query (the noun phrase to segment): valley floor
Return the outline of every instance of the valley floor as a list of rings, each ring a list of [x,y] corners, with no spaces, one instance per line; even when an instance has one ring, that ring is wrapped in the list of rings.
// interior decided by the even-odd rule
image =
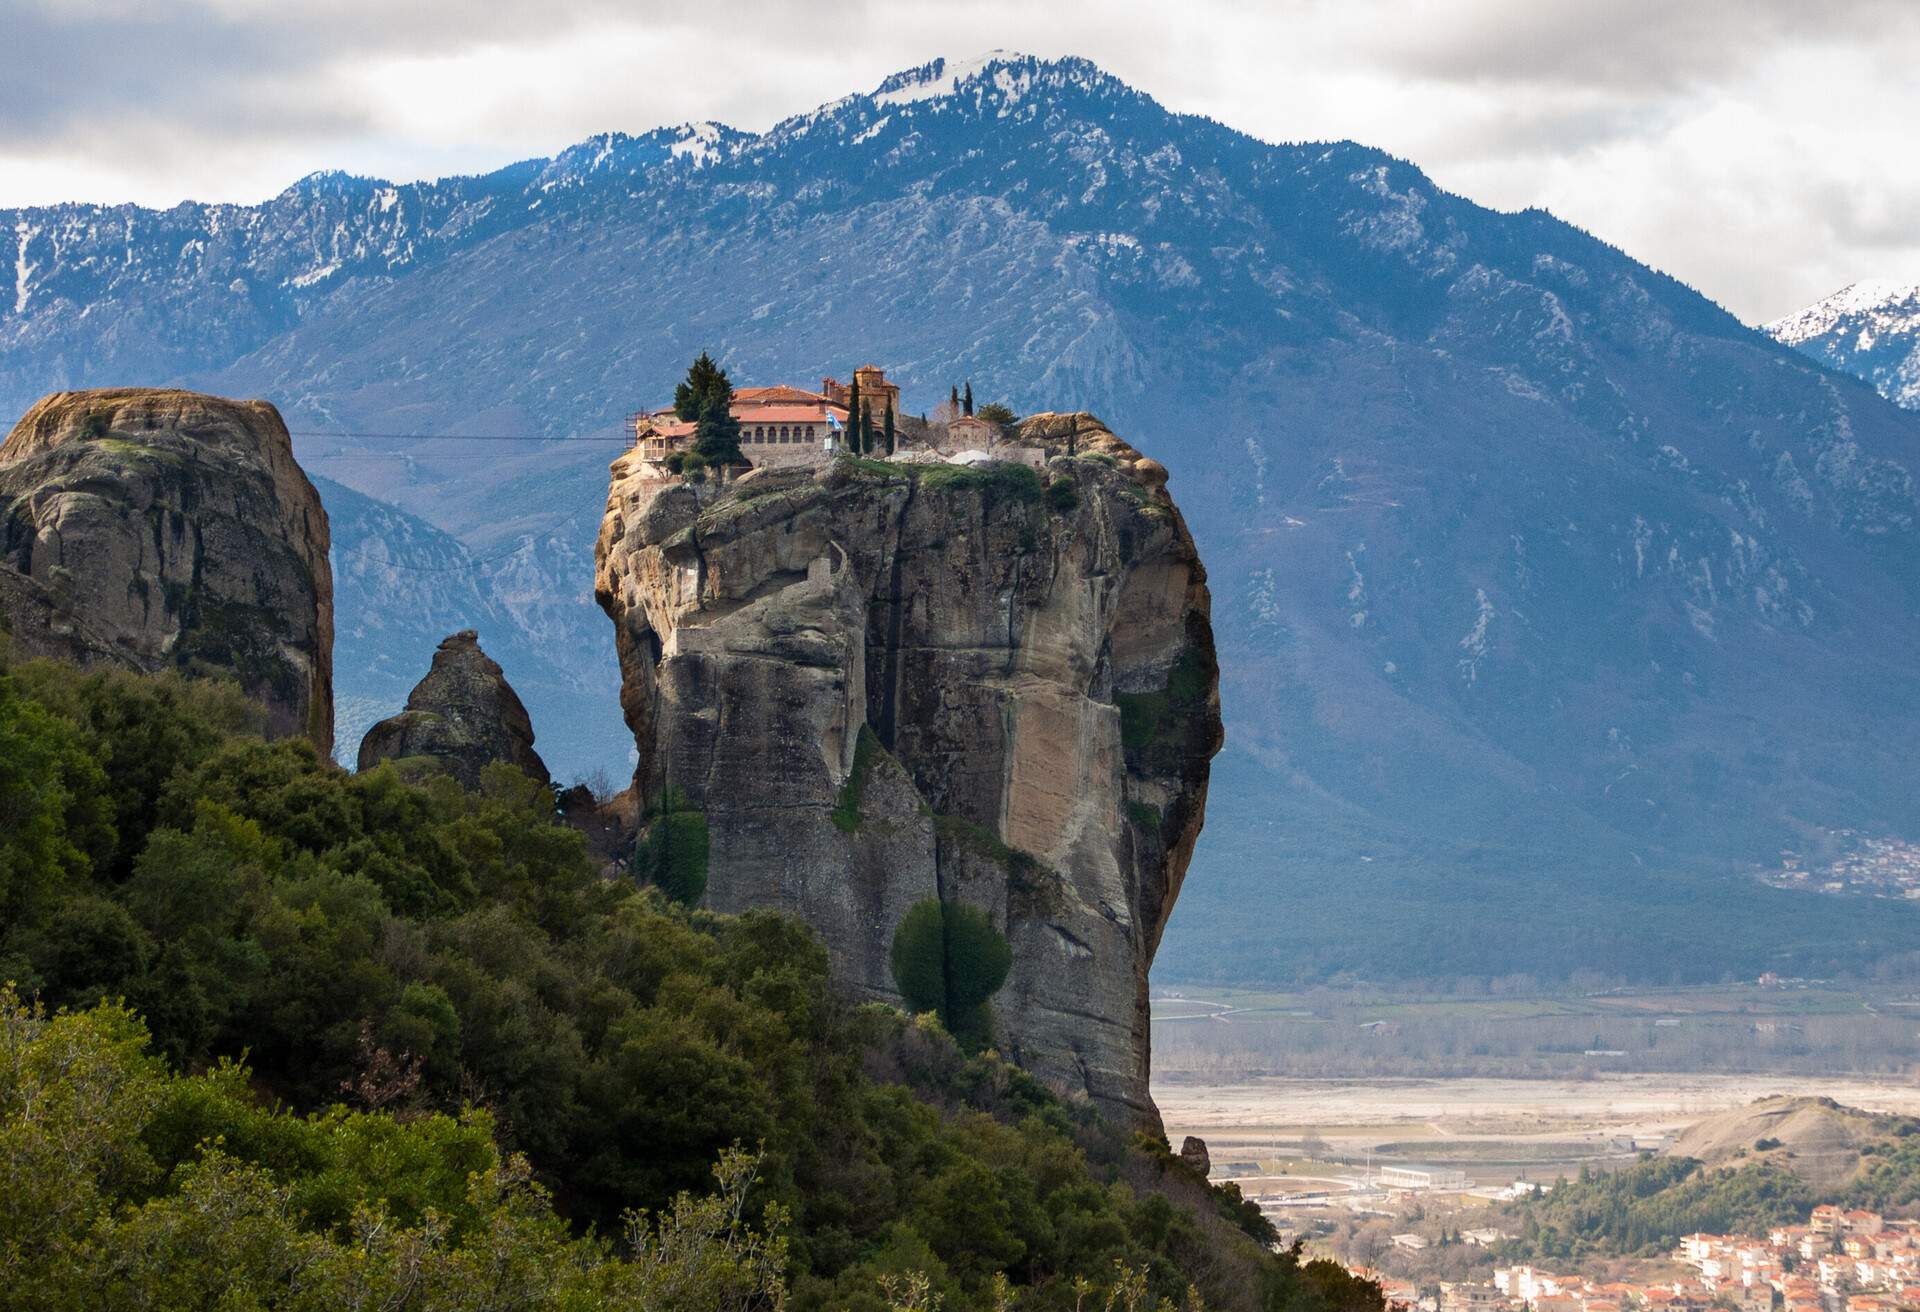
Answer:
[[[1216,1165],[1242,1160],[1262,1168],[1246,1175],[1357,1177],[1393,1164],[1459,1168],[1481,1187],[1500,1187],[1522,1178],[1545,1182],[1588,1163],[1623,1162],[1708,1115],[1774,1095],[1824,1096],[1867,1110],[1920,1115],[1920,1085],[1907,1081],[1836,1077],[1681,1074],[1608,1074],[1586,1079],[1435,1078],[1329,1079],[1260,1078],[1230,1083],[1190,1083],[1161,1078],[1152,1089],[1174,1145],[1189,1133],[1206,1138]]]

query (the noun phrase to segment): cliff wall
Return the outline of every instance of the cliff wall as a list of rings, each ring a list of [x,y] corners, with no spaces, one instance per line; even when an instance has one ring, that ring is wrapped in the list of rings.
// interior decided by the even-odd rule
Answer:
[[[49,394],[30,409],[0,447],[0,612],[18,654],[232,676],[264,706],[272,734],[307,734],[323,753],[331,753],[333,616],[328,523],[317,493],[294,459],[290,437],[274,406],[174,390],[125,388]]]
[[[1222,743],[1206,575],[1160,468],[1083,414],[1028,419],[1020,437],[1052,454],[1044,476],[1014,467],[899,466],[844,458],[820,470],[759,470],[724,489],[653,480],[635,458],[617,459],[597,549],[596,595],[617,628],[624,712],[640,753],[635,788],[650,803],[671,791],[703,815],[709,843],[708,904],[724,912],[765,905],[801,916],[825,937],[840,979],[857,995],[898,1001],[888,962],[894,928],[912,904],[931,897],[980,905],[1012,943],[1014,967],[993,1006],[999,1046],[1032,1072],[1124,1119],[1158,1126],[1150,1095],[1147,975],[1201,826],[1210,759]]]

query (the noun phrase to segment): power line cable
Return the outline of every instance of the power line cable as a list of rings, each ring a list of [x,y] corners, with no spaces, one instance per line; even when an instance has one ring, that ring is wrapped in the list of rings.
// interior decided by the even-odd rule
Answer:
[[[576,511],[545,530],[528,536],[512,549],[487,557],[469,557],[463,564],[452,566],[409,565],[389,559],[379,560],[367,554],[363,548],[340,548],[341,552],[385,567],[413,572],[450,574],[467,572],[476,567],[497,562],[521,554],[537,542],[556,538],[562,529],[578,519],[584,511]],[[451,538],[457,544],[458,538]]]
[[[632,439],[622,434],[604,437],[560,437],[554,438],[499,434],[415,434],[348,432],[317,432],[309,430],[291,430],[291,435],[305,439],[345,438],[358,441],[437,442],[533,443],[547,446],[569,444],[631,446]],[[411,459],[415,453],[402,449],[361,449],[304,452],[299,458],[304,461],[346,461],[370,459]]]

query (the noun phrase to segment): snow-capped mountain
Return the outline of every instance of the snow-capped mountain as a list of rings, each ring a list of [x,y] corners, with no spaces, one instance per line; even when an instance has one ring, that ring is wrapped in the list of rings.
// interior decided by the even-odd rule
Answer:
[[[1773,337],[1839,370],[1863,379],[1893,402],[1909,410],[1920,410],[1920,284],[1870,281],[1853,284],[1801,310],[1764,326]]]
[[[0,312],[0,403],[16,410],[56,386],[175,381],[277,401],[310,468],[431,522],[486,562],[486,601],[515,607],[539,660],[589,683],[563,705],[503,657],[558,770],[578,769],[621,738],[606,624],[585,592],[612,444],[392,440],[394,433],[615,437],[620,415],[666,397],[691,356],[710,349],[744,382],[807,381],[874,359],[903,384],[909,409],[931,408],[959,380],[1018,409],[1087,407],[1165,463],[1212,573],[1228,729],[1203,839],[1161,962],[1168,974],[1560,974],[1577,967],[1682,978],[1829,969],[1920,946],[1920,912],[1766,888],[1750,872],[1833,831],[1920,840],[1920,505],[1912,470],[1920,420],[1750,328],[1683,285],[1539,210],[1497,214],[1440,190],[1413,165],[1355,143],[1271,144],[1163,107],[1088,62],[998,55],[960,65],[937,60],[754,135],[704,124],[591,141],[484,176],[401,186],[328,174],[257,207],[57,207],[0,214],[18,253],[14,308]],[[373,643],[346,641],[337,666],[374,663]],[[404,606],[409,570],[380,574]],[[1461,934],[1463,916],[1508,929]]]

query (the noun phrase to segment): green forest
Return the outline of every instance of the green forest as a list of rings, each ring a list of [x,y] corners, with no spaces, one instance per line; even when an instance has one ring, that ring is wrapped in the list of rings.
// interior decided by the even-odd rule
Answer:
[[[1576,1261],[1598,1256],[1657,1256],[1673,1249],[1684,1235],[1697,1232],[1763,1234],[1774,1225],[1805,1224],[1816,1204],[1829,1203],[1894,1215],[1908,1213],[1920,1200],[1920,1138],[1913,1123],[1901,1122],[1901,1135],[1865,1145],[1859,1171],[1838,1189],[1816,1190],[1781,1162],[1764,1159],[1717,1168],[1686,1157],[1648,1157],[1617,1173],[1583,1171],[1577,1179],[1560,1181],[1550,1192],[1518,1201],[1511,1211],[1520,1231],[1502,1253],[1507,1259]]]
[[[546,790],[508,766],[491,767],[478,791],[410,762],[349,775],[300,741],[264,741],[253,707],[223,685],[0,661],[0,981],[0,1300],[5,1308],[615,1307],[624,1308],[1246,1308],[1314,1312],[1378,1308],[1378,1288],[1284,1250],[1254,1207],[1207,1184],[1154,1139],[1129,1135],[1054,1096],[990,1049],[962,1049],[935,1017],[842,1003],[830,990],[825,950],[804,926],[774,914],[711,915],[597,870]]]

